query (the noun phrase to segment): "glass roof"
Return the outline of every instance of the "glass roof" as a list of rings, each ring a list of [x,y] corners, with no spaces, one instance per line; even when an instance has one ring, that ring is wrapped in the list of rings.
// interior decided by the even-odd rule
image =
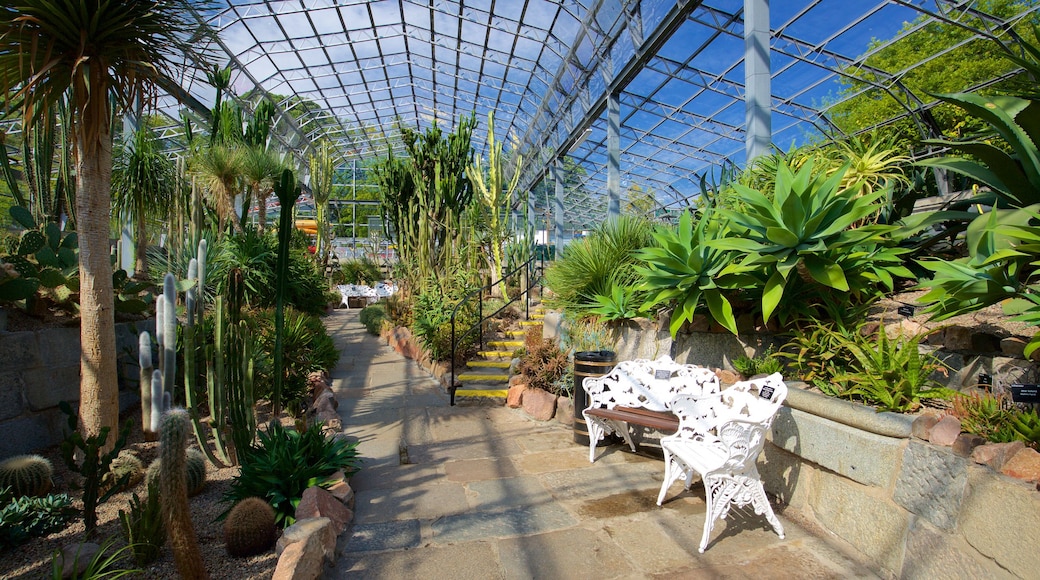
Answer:
[[[700,192],[700,175],[715,175],[723,164],[745,162],[744,0],[431,0],[427,1],[231,0],[199,18],[217,30],[216,59],[233,67],[232,90],[239,95],[265,94],[278,105],[291,132],[283,144],[299,151],[324,134],[338,141],[346,159],[370,160],[401,144],[394,138],[398,124],[423,130],[434,122],[451,129],[462,115],[475,113],[480,124],[473,140],[478,153],[484,148],[487,111],[495,111],[496,133],[516,138],[526,163],[520,186],[529,191],[549,177],[548,166],[566,155],[565,227],[581,230],[601,221],[606,214],[607,98],[616,91],[620,104],[620,190],[651,192],[661,207],[674,207]],[[772,142],[778,149],[842,135],[827,113],[838,104],[867,90],[880,91],[899,102],[903,115],[915,115],[935,104],[932,96],[911,94],[900,79],[935,56],[927,54],[905,70],[886,73],[863,65],[865,59],[878,49],[871,40],[906,36],[932,22],[954,23],[971,32],[961,44],[989,37],[1007,24],[1004,18],[990,18],[975,8],[978,3],[937,0],[787,0],[770,3]],[[203,78],[188,76],[179,82],[198,107],[211,107],[214,94]],[[1019,1],[1021,13],[1009,21],[1036,20],[1037,1]],[[538,208],[552,207],[552,183],[534,199]],[[869,83],[858,92],[846,89],[853,78]],[[177,111],[173,99],[166,100],[168,110]]]

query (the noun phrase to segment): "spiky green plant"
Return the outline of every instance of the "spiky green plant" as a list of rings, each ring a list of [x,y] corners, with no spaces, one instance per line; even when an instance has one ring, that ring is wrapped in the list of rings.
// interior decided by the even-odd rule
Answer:
[[[638,281],[635,252],[651,243],[652,224],[644,218],[623,215],[604,222],[586,237],[571,243],[564,249],[562,256],[547,269],[545,275],[547,285],[553,292],[553,297],[545,301],[547,305],[561,309],[576,318],[583,317],[598,306],[595,296],[610,296],[614,286],[631,287]]]
[[[178,571],[184,579],[194,580],[208,578],[204,563],[201,556],[192,523],[188,503],[187,480],[187,469],[185,465],[185,449],[190,428],[188,413],[182,409],[174,409],[164,413],[160,429],[160,457],[159,480],[163,518]]]
[[[147,495],[143,501],[134,493],[129,502],[128,511],[119,510],[118,517],[123,537],[132,548],[136,562],[139,566],[144,566],[158,559],[166,539],[166,534],[162,516],[159,488],[157,482],[150,482],[147,487]]]
[[[924,399],[949,399],[953,392],[931,378],[932,374],[943,366],[933,355],[919,353],[918,345],[924,335],[888,340],[884,328],[879,328],[876,341],[872,343],[867,340],[840,340],[844,349],[854,357],[856,369],[837,376],[835,380],[849,385],[843,394],[862,397],[866,402],[877,406],[880,411],[911,412],[917,409]]]

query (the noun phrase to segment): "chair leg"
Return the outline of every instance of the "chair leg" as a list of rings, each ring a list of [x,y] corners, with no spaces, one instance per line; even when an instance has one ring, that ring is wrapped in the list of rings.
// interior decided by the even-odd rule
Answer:
[[[753,509],[756,514],[764,515],[775,531],[778,535],[780,539],[784,539],[785,536],[783,527],[773,511],[766,495],[761,481],[754,481],[752,485],[754,489],[752,499],[752,505]]]
[[[586,416],[586,421],[589,433],[590,447],[589,459],[592,464],[595,460],[595,451],[599,440],[601,440],[604,436],[604,427],[599,423],[599,419],[595,417],[590,418]]]
[[[701,541],[698,549],[700,553],[704,552],[708,543],[714,525],[715,517],[715,502],[718,500],[715,497],[715,486],[717,482],[716,478],[708,477],[702,477],[704,481],[706,510]]]
[[[661,506],[664,498],[668,490],[675,481],[674,471],[679,469],[670,452],[667,448],[663,448],[664,457],[665,471],[662,486],[657,501],[657,505]]]

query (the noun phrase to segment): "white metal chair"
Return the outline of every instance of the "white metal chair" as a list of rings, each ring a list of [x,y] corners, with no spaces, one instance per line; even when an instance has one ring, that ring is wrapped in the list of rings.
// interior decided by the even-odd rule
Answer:
[[[732,504],[741,507],[751,504],[756,514],[764,515],[780,537],[784,537],[783,527],[775,515],[766,496],[755,464],[764,444],[766,432],[788,391],[779,373],[765,378],[738,383],[716,395],[705,397],[678,395],[670,404],[671,411],[679,418],[679,430],[673,435],[662,438],[661,443],[665,459],[665,474],[657,505],[662,503],[669,487],[680,478],[685,480],[685,488],[689,489],[695,471],[704,482],[706,507],[704,530],[698,550],[703,553],[709,540],[715,521],[726,517]]]

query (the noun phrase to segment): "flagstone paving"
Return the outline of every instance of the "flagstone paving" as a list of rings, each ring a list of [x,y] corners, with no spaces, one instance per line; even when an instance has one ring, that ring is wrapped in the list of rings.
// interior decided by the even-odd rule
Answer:
[[[688,493],[675,485],[663,507],[655,504],[664,467],[660,459],[633,454],[619,446],[605,447],[595,463],[588,463],[587,448],[573,443],[571,430],[555,421],[538,422],[509,407],[450,407],[446,392],[412,361],[402,358],[378,338],[367,334],[357,319],[358,310],[337,310],[325,321],[343,356],[331,375],[345,431],[358,440],[364,467],[350,482],[356,491],[356,516],[329,578],[527,579],[646,578],[876,578],[873,573],[781,515],[787,539],[779,539],[762,517],[736,509],[717,526],[705,554],[697,553],[704,517],[703,487],[696,483]]]

